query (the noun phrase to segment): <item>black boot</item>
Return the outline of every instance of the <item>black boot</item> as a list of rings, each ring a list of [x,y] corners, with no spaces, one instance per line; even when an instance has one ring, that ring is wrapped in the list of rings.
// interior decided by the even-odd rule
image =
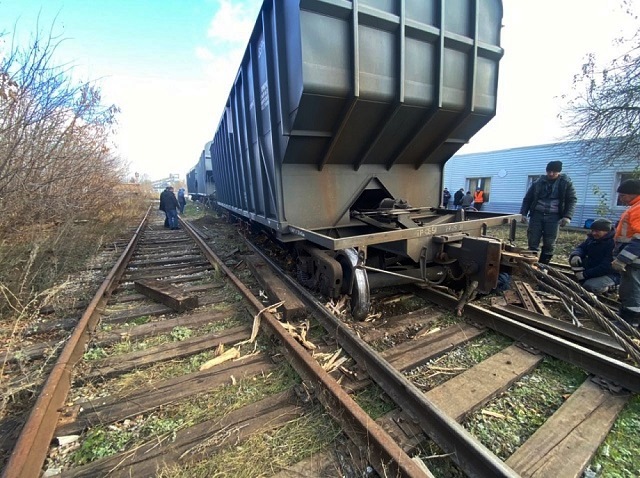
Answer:
[[[545,264],[549,264],[553,256],[554,255],[545,254],[541,254],[539,259],[539,263]]]

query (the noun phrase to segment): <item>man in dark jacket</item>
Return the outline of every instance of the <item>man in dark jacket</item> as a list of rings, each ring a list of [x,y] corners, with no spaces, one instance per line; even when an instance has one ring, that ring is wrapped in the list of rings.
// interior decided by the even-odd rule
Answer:
[[[473,203],[473,197],[470,191],[467,191],[465,195],[463,197],[460,204],[463,209],[467,209],[472,207]]]
[[[460,188],[454,195],[454,208],[456,209],[460,209],[462,200],[464,196],[464,188]]]
[[[159,210],[163,211],[165,214],[164,228],[168,228],[170,227],[169,223],[169,219],[167,213],[165,209],[165,202],[167,201],[166,197],[169,192],[170,185],[167,184],[165,187],[165,190],[162,191],[160,195],[159,202],[160,202],[159,206]]]
[[[164,211],[166,215],[165,227],[167,227],[167,223],[170,229],[174,230],[179,228],[177,211],[179,207],[179,203],[174,193],[174,189],[172,186],[168,186],[161,194],[160,199],[160,210]]]
[[[527,192],[523,200],[520,212],[523,223],[527,223],[527,215],[529,215],[529,226],[527,230],[528,242],[528,250],[538,251],[542,239],[542,248],[539,259],[540,263],[548,264],[553,256],[556,241],[559,230],[559,226],[564,227],[570,223],[577,200],[575,189],[569,177],[564,174],[560,174],[562,170],[562,161],[550,161],[546,169],[546,175],[535,181]]]
[[[448,189],[449,188],[444,188],[442,198],[443,209],[448,209],[448,204],[451,198],[451,194]]]
[[[613,252],[615,244],[614,237],[615,232],[612,228],[612,222],[606,219],[597,219],[592,224],[587,239],[574,249],[569,256],[569,262],[573,269],[576,277],[586,290],[596,293],[603,293],[620,283],[620,275],[612,269]]]

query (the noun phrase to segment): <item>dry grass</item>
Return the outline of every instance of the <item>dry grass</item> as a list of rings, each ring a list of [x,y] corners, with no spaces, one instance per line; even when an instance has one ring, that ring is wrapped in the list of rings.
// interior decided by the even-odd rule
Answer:
[[[194,465],[181,467],[175,466],[164,470],[157,475],[164,478],[230,477],[237,478],[254,478],[271,476],[286,467],[327,449],[341,434],[340,427],[324,412],[320,406],[316,406],[310,413],[290,422],[278,429],[252,435],[249,439],[237,445],[229,447]]]
[[[122,203],[114,202],[118,209],[98,216],[90,221],[70,220],[60,224],[35,225],[23,229],[19,238],[12,241],[4,240],[0,245],[0,336],[1,350],[14,351],[32,342],[25,334],[34,324],[47,320],[54,320],[77,315],[76,305],[92,296],[110,264],[105,264],[104,271],[82,272],[89,260],[96,257],[106,246],[125,234],[125,229],[139,222],[148,203],[142,198],[124,198]],[[27,410],[61,348],[54,346],[43,360],[33,363],[10,365],[3,361],[0,365],[0,387],[3,397],[0,407],[0,419]],[[53,306],[56,313],[43,317],[39,311],[45,306]],[[64,339],[63,335],[59,333],[34,340]],[[104,257],[107,261],[115,259],[116,255]]]

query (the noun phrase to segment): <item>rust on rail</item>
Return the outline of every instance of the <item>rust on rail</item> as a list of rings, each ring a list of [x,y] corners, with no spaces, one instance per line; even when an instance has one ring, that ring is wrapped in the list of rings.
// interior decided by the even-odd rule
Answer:
[[[372,419],[361,408],[342,388],[306,351],[282,326],[275,316],[268,312],[263,312],[261,317],[269,329],[282,343],[293,366],[302,377],[312,382],[322,390],[317,395],[323,404],[340,423],[346,433],[355,443],[373,448],[369,458],[373,467],[382,475],[410,477],[424,477],[429,475],[403,451],[401,447]],[[220,269],[247,299],[256,312],[263,310],[264,306],[199,236],[197,232],[187,223],[181,220],[181,225],[198,244],[205,256]]]
[[[63,407],[71,386],[71,379],[73,368],[82,357],[91,333],[96,329],[100,316],[100,311],[112,293],[122,275],[139,239],[141,232],[146,225],[151,208],[149,208],[128,245],[101,285],[86,309],[55,364],[22,430],[2,475],[5,478],[32,478],[40,475],[58,420],[59,410]]]

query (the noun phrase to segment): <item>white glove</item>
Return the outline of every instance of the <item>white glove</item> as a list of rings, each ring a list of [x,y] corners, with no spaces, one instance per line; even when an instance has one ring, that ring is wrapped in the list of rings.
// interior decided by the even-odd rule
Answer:
[[[580,256],[576,255],[575,255],[570,258],[570,265],[573,267],[578,267],[582,266],[582,260]]]
[[[564,227],[570,224],[570,220],[569,218],[563,217],[559,222],[560,227]]]
[[[621,273],[625,272],[626,268],[626,263],[616,258],[611,264],[612,268],[617,272]]]
[[[577,271],[579,272],[575,272],[575,276],[578,280],[579,281],[583,281],[585,279],[584,274],[582,271]]]

